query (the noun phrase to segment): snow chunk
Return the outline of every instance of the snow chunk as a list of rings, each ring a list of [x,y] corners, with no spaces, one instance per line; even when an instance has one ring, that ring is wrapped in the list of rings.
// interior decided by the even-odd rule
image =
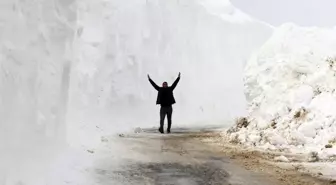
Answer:
[[[271,133],[270,134],[269,132],[268,137],[270,144],[277,146],[278,145],[285,145],[287,144],[287,140],[285,138],[278,134],[274,132]]]
[[[253,143],[257,143],[260,142],[261,138],[261,136],[259,135],[252,134],[248,136],[248,138],[249,142]]]
[[[316,130],[321,127],[320,126],[319,123],[315,122],[307,122],[303,123],[299,128],[298,131],[304,135],[304,136],[308,137],[312,137],[312,138],[316,136],[317,132]]]
[[[288,158],[282,155],[282,156],[275,157],[274,160],[280,162],[289,162]]]
[[[292,105],[292,107],[307,107],[310,103],[312,100],[314,96],[314,92],[312,87],[308,85],[302,85],[298,88],[293,90],[292,92],[292,96],[290,100],[290,105]]]
[[[336,118],[336,95],[331,93],[323,92],[312,101],[310,105],[310,108],[317,112],[319,112],[319,114],[323,114],[325,116],[335,116]],[[335,84],[335,88],[336,90],[336,86]]]

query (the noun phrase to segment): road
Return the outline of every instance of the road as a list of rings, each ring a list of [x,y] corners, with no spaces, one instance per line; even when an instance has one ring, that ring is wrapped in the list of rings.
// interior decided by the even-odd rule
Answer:
[[[262,174],[250,172],[235,164],[221,152],[212,148],[199,141],[196,137],[201,137],[205,130],[199,130],[181,129],[180,132],[171,134],[158,134],[156,129],[146,129],[143,133],[126,135],[122,135],[118,138],[110,138],[105,142],[106,150],[99,152],[104,153],[105,157],[100,159],[96,164],[95,176],[97,184],[106,185],[116,184],[125,185],[207,185],[276,185],[277,182]]]

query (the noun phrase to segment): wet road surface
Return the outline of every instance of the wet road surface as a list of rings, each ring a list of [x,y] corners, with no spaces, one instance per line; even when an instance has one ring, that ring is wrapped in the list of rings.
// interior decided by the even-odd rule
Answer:
[[[97,162],[96,177],[98,184],[105,185],[111,184],[116,185],[181,185],[275,185],[278,183],[270,179],[266,176],[248,171],[234,164],[220,152],[200,142],[196,137],[202,137],[202,133],[206,132],[206,130],[199,130],[179,129],[179,132],[170,134],[161,134],[157,133],[156,129],[146,129],[143,133],[126,135],[115,139],[109,139],[106,145],[109,149],[104,151],[106,157]],[[109,151],[113,151],[113,153],[109,154]]]

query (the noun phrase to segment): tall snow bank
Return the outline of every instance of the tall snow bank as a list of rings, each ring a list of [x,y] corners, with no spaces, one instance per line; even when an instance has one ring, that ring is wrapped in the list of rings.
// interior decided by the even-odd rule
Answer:
[[[245,70],[245,88],[246,94],[249,104],[249,115],[244,127],[230,129],[229,133],[232,140],[241,142],[250,145],[268,149],[301,149],[308,152],[313,151],[319,152],[322,158],[326,158],[336,156],[336,150],[328,147],[335,147],[336,127],[336,95],[335,91],[336,87],[336,68],[335,64],[336,48],[336,29],[302,28],[292,24],[286,24],[276,29],[272,37],[248,63]]]
[[[12,185],[16,184],[32,185],[47,184],[45,177],[49,170],[61,147],[65,144],[66,126],[65,122],[69,81],[69,70],[72,58],[72,42],[74,38],[76,14],[73,8],[73,1],[25,1],[4,0],[0,1],[0,185]]]
[[[71,100],[72,104],[72,125],[84,125],[89,130],[98,130],[102,132],[115,132],[124,130],[131,127],[158,126],[159,109],[155,104],[156,92],[146,79],[148,73],[159,86],[165,80],[171,85],[181,71],[181,80],[174,93],[177,103],[174,107],[173,120],[174,127],[190,125],[199,122],[210,124],[215,121],[223,121],[239,115],[245,115],[245,99],[243,91],[242,72],[243,64],[253,51],[261,46],[270,36],[272,28],[251,19],[236,10],[229,2],[222,4],[218,1],[194,1],[190,0],[168,1],[151,0],[145,1],[125,0],[121,1],[81,1],[79,6],[78,51],[78,58],[73,71]]]

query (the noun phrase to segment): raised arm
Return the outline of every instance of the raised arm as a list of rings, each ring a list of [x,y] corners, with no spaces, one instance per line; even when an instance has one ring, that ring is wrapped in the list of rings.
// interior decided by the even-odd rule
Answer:
[[[180,72],[178,76],[178,77],[174,82],[171,87],[173,90],[174,90],[178,83],[180,79]]]
[[[159,86],[154,83],[156,82],[152,81],[152,80],[148,74],[148,79],[152,86],[157,90],[159,90]]]

